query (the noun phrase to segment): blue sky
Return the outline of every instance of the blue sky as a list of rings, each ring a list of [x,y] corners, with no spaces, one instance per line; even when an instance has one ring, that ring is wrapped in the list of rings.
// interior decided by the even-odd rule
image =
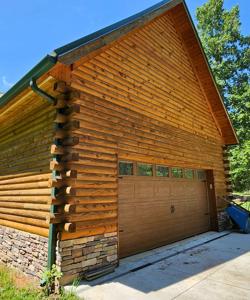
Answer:
[[[42,58],[54,49],[83,36],[129,16],[142,10],[158,2],[157,0],[142,0],[138,1],[132,0],[53,0],[9,0],[7,1],[1,1],[0,20],[0,91],[5,92],[28,71]],[[240,14],[242,25],[242,30],[244,34],[250,34],[250,19],[248,15],[250,8],[250,2],[247,0],[225,0],[225,7],[229,8],[236,4],[240,5]],[[206,2],[206,0],[186,0],[188,7],[194,19],[196,7]]]

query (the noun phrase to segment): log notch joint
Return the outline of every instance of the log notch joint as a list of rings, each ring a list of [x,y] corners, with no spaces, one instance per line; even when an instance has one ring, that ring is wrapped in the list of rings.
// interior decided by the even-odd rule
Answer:
[[[223,161],[224,169],[226,184],[226,195],[229,200],[233,198],[232,193],[233,192],[231,179],[230,170],[230,161],[228,148],[227,146],[223,146]]]
[[[70,162],[79,160],[79,154],[71,151],[71,146],[76,145],[80,140],[76,137],[71,135],[72,129],[78,128],[79,124],[76,122],[71,122],[71,119],[74,114],[78,114],[80,111],[79,105],[71,104],[72,93],[64,82],[57,82],[54,87],[55,90],[60,93],[55,102],[56,114],[54,122],[55,130],[55,134],[53,143],[51,147],[52,160],[50,164],[50,168],[52,172],[52,177],[48,184],[51,188],[52,203],[50,216],[48,221],[49,221],[51,227],[57,227],[55,231],[59,232],[63,230],[69,232],[74,232],[75,228],[75,224],[67,222],[67,217],[73,208],[71,208],[67,202],[67,197],[74,195],[75,191],[68,183],[68,179],[77,177],[77,171],[71,169]],[[53,235],[52,231],[50,235]],[[55,236],[54,240],[56,240]]]

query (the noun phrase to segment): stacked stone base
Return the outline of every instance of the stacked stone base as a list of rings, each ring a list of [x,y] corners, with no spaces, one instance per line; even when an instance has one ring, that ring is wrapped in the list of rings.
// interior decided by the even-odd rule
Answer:
[[[3,226],[0,225],[0,261],[7,265],[12,266],[22,271],[27,274],[32,275],[36,277],[41,278],[42,274],[46,268],[47,264],[48,239],[44,237]]]
[[[101,235],[74,239],[70,240],[62,241],[58,241],[57,248],[57,265],[63,273],[63,276],[61,280],[61,284],[66,284],[71,282],[75,279],[82,278],[86,272],[93,270],[100,270],[105,267],[113,265],[117,265],[118,258],[117,257],[117,246],[118,240],[116,231],[115,233],[108,233]]]
[[[218,228],[219,232],[226,230],[228,230],[232,228],[232,224],[230,218],[225,210],[220,210],[222,211],[218,211]]]

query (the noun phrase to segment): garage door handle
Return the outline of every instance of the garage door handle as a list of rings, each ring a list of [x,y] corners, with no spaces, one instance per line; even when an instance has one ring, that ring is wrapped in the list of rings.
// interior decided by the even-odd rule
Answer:
[[[119,232],[124,232],[124,230],[119,230]]]

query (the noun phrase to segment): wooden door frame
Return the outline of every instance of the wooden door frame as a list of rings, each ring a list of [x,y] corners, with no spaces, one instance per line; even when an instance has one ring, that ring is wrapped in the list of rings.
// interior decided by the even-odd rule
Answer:
[[[215,187],[214,182],[214,174],[213,170],[209,169],[210,170],[206,170],[206,177],[207,187],[208,197],[210,212],[210,216],[211,230],[216,231],[220,230],[219,229],[218,222],[217,208],[216,201]]]

